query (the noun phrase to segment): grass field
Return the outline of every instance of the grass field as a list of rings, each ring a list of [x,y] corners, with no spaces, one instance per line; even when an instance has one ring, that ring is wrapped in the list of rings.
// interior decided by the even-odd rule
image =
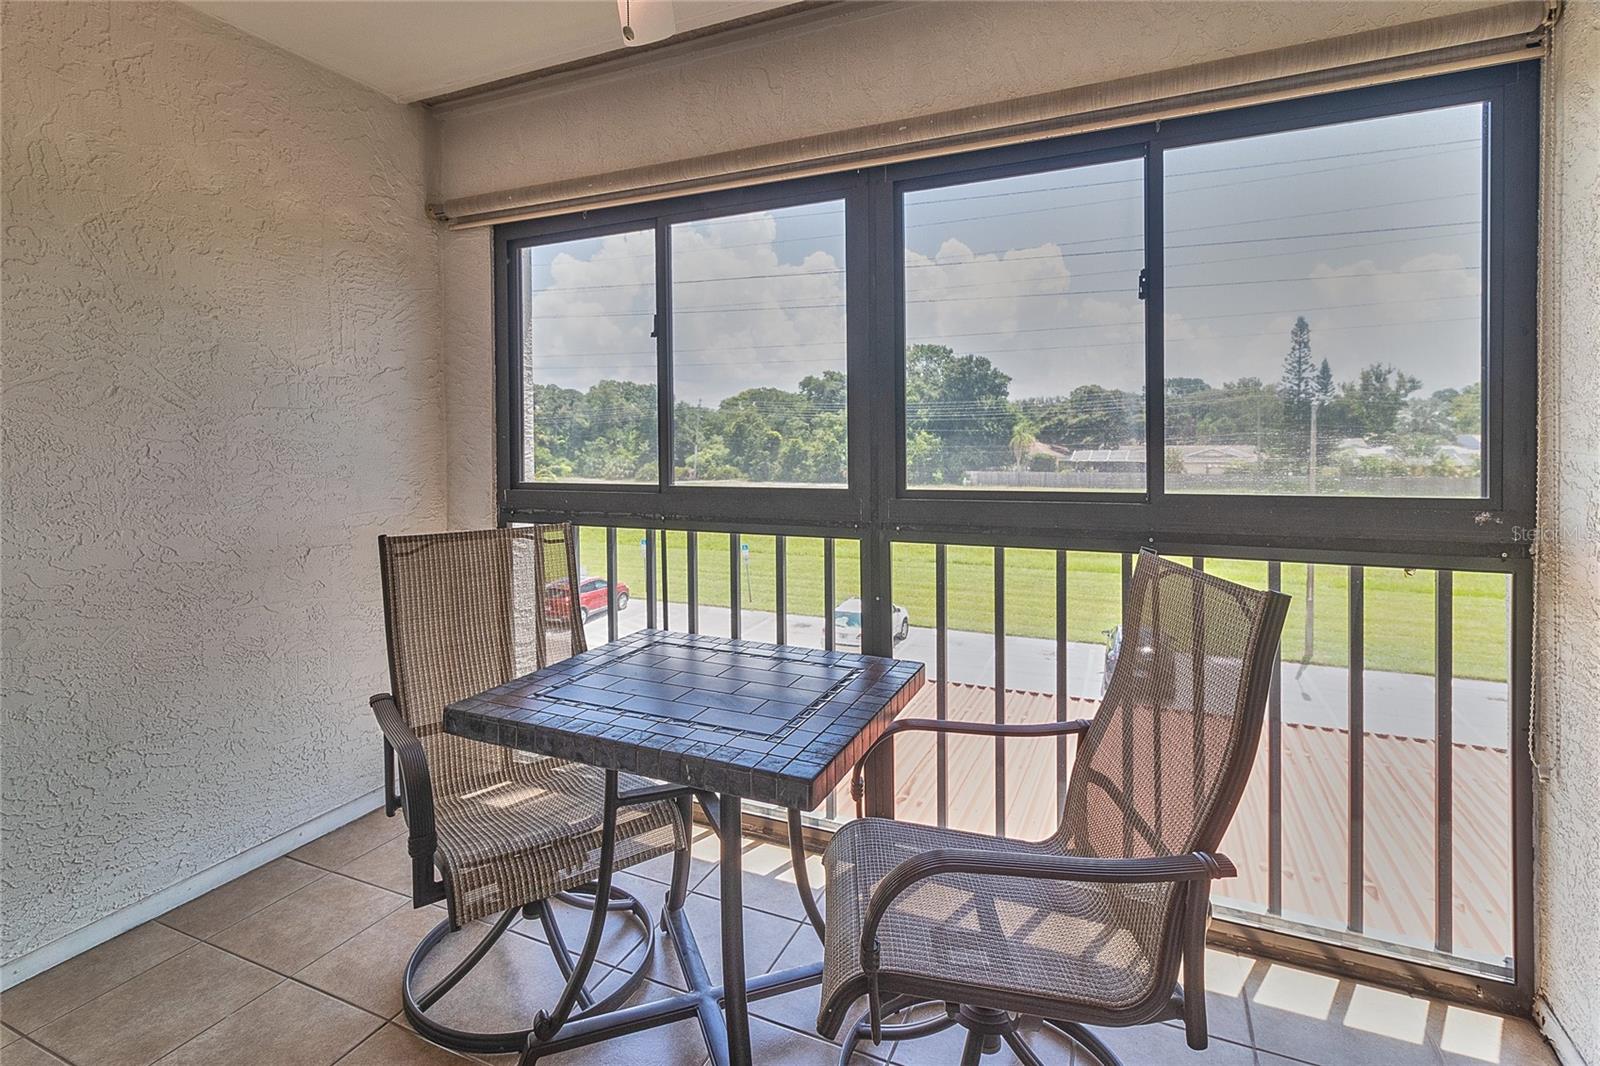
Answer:
[[[1368,568],[1365,573],[1365,660],[1367,669],[1432,674],[1434,667],[1434,572]],[[1503,575],[1458,573],[1454,577],[1454,664],[1456,677],[1503,681],[1507,674],[1507,580]],[[1316,566],[1312,649],[1306,656],[1306,566],[1285,562],[1282,575],[1283,590],[1294,598],[1283,639],[1284,660],[1338,666],[1348,664],[1348,571],[1343,566]],[[1100,643],[1119,618],[1121,559],[1113,553],[1068,552],[1067,584],[1069,640]],[[1005,554],[1006,632],[1015,636],[1055,636],[1055,560],[1053,551],[1009,548]],[[954,630],[994,632],[994,561],[990,548],[952,546],[947,550],[948,624]],[[909,612],[912,625],[931,627],[935,619],[934,546],[898,542],[893,553],[893,598]],[[813,537],[786,540],[789,613],[816,616],[823,614],[822,543]],[[742,587],[745,609],[772,611],[775,605],[776,554],[773,536],[745,535],[750,550]],[[706,605],[728,605],[729,538],[724,534],[698,534],[699,600]],[[618,578],[641,597],[645,586],[640,530],[618,530]],[[836,541],[836,600],[843,600],[859,591],[859,553],[857,541]],[[1259,588],[1266,585],[1266,563],[1219,559],[1206,562],[1209,572]],[[675,532],[668,537],[668,570],[672,601],[683,602],[688,534]],[[585,573],[605,573],[605,530],[586,526],[579,545]]]

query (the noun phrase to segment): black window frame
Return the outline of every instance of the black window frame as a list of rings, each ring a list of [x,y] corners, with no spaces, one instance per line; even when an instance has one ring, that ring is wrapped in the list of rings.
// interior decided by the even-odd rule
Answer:
[[[864,190],[853,175],[844,174],[702,194],[676,199],[495,227],[496,304],[497,478],[502,510],[523,508],[600,516],[626,514],[661,521],[672,518],[713,522],[730,514],[764,514],[777,523],[821,523],[820,529],[861,524],[868,487],[865,426],[860,425],[860,402],[867,373],[865,333],[866,281],[850,264],[862,258],[865,220]],[[845,251],[847,415],[847,485],[766,486],[674,481],[672,470],[674,386],[672,368],[672,229],[675,225],[735,215],[836,201],[844,203]],[[656,482],[528,481],[522,477],[523,435],[520,252],[529,247],[640,230],[654,232],[658,411],[658,474]]]
[[[870,539],[907,539],[1124,550],[1142,543],[1265,550],[1394,552],[1425,547],[1430,554],[1460,558],[1526,557],[1526,545],[1514,531],[1533,527],[1537,371],[1535,286],[1537,253],[1538,61],[1488,68],[829,175],[768,183],[564,217],[495,226],[499,502],[503,519],[560,515],[586,521],[803,534],[859,533]],[[1162,154],[1166,149],[1474,102],[1486,103],[1483,296],[1485,498],[1374,497],[1169,493],[1164,487],[1164,248]],[[903,195],[908,190],[1138,155],[1145,157],[1147,487],[1145,493],[1043,492],[908,488],[905,483]],[[849,483],[846,488],[671,483],[671,229],[674,223],[834,199],[845,201]],[[521,364],[516,250],[526,245],[648,227],[656,231],[660,474],[655,484],[521,482]]]

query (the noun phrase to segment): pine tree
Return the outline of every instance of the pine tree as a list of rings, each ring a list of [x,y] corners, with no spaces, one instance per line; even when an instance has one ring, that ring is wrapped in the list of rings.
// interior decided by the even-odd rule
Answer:
[[[1313,385],[1313,395],[1319,407],[1326,407],[1334,397],[1335,386],[1330,366],[1327,360],[1323,359],[1317,372]]]
[[[1284,359],[1280,390],[1283,406],[1283,442],[1286,453],[1299,457],[1307,456],[1309,448],[1309,426],[1317,374],[1311,353],[1309,322],[1302,316],[1297,318],[1290,332],[1290,348]]]

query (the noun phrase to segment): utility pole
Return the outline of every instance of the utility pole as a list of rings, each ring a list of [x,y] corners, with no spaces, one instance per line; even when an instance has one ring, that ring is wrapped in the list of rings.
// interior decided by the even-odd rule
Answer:
[[[1314,564],[1307,562],[1306,567],[1306,611],[1304,627],[1304,664],[1312,661],[1314,647],[1314,607],[1315,593]],[[1311,403],[1309,439],[1309,463],[1308,480],[1309,494],[1315,496],[1317,492],[1317,444],[1318,414],[1321,404],[1314,396]]]

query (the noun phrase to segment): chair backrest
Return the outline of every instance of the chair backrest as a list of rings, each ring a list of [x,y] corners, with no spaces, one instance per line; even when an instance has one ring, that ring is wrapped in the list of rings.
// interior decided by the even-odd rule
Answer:
[[[1237,805],[1254,760],[1288,598],[1279,593],[1254,590],[1163,559],[1148,551],[1141,553],[1125,597],[1120,648],[1102,704],[1082,742],[1070,777],[1058,841],[1069,853],[1110,858],[1154,857],[1217,848]]]
[[[379,546],[393,694],[411,729],[424,740],[441,732],[444,709],[449,703],[478,693],[585,650],[572,526],[561,524],[379,538]]]

